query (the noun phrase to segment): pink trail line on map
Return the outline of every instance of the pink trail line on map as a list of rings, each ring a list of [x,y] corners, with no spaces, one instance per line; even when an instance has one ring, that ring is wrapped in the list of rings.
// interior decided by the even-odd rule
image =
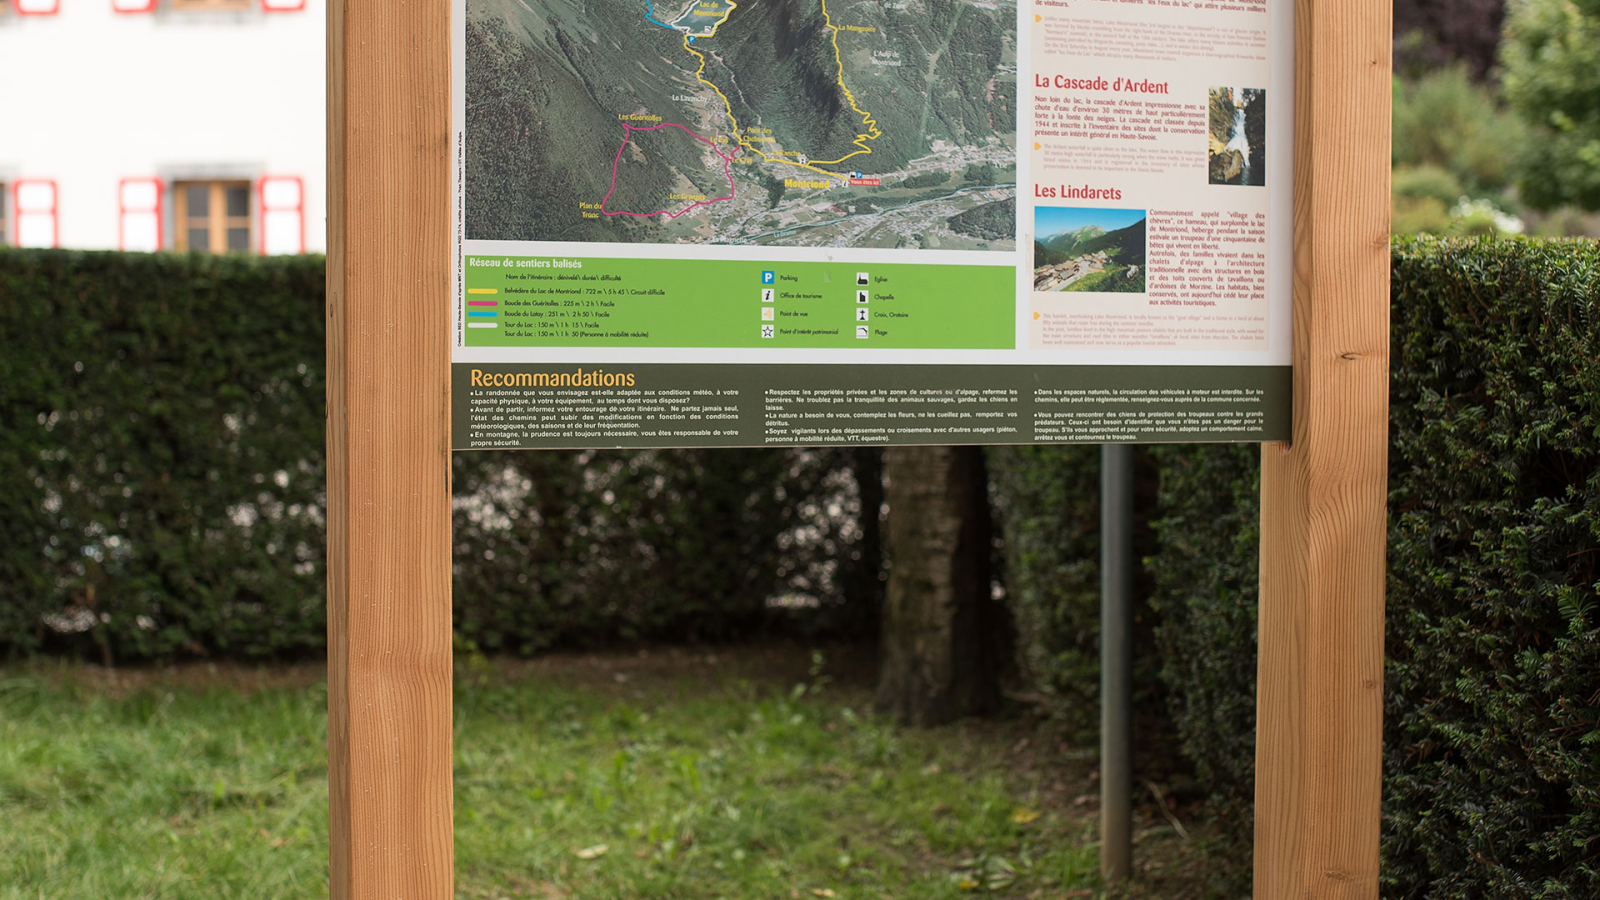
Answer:
[[[625,130],[624,139],[614,160],[610,189],[602,200],[600,211],[605,215],[610,216],[622,215],[648,218],[658,215],[665,215],[669,218],[675,218],[697,207],[733,199],[735,188],[731,170],[732,157],[722,153],[713,142],[685,127],[674,123],[665,123],[640,129],[623,122]],[[691,137],[705,144],[724,161],[724,175],[729,180],[729,196],[694,202],[676,213],[660,210],[649,213],[640,213],[625,211],[610,211],[605,209],[605,205],[615,191],[617,176],[621,158],[633,131],[653,131],[669,127],[678,128]]]

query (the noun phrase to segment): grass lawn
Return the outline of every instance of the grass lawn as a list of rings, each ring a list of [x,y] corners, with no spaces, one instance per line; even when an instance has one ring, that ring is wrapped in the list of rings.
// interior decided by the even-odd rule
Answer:
[[[458,898],[583,898],[610,900],[733,898],[950,898],[989,895],[1048,899],[1101,896],[1094,837],[1092,765],[1028,721],[970,722],[928,731],[897,730],[868,713],[865,665],[815,657],[798,647],[551,657],[531,662],[464,661],[458,665],[456,699],[456,817]],[[319,668],[259,669],[205,667],[130,672],[34,663],[0,670],[0,900],[60,898],[297,898],[326,896],[326,691]],[[1146,869],[1126,897],[1197,897],[1198,852],[1149,808],[1135,855]]]

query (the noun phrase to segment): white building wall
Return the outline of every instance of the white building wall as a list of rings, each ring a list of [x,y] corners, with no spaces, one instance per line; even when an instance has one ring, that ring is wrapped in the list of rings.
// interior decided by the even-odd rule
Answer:
[[[307,0],[304,10],[268,13],[257,0],[249,11],[174,10],[163,0],[152,13],[115,13],[112,0],[60,0],[56,15],[18,16],[14,0],[11,13],[0,14],[0,61],[4,61],[5,81],[0,86],[0,180],[9,186],[20,179],[49,179],[57,182],[59,246],[86,249],[119,249],[119,182],[126,178],[159,178],[163,183],[163,247],[174,247],[173,181],[192,179],[258,180],[274,176],[303,178],[305,250],[325,251],[325,0]],[[258,191],[251,191],[256,246],[262,225]]]

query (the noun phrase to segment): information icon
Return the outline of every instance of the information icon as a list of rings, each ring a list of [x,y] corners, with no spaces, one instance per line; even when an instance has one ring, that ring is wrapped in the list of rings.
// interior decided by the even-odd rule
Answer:
[[[761,301],[764,303],[770,303],[775,301],[775,289],[768,288],[761,291]]]

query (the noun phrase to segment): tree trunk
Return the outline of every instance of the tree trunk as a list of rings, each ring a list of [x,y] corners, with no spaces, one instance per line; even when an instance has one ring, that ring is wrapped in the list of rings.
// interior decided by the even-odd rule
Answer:
[[[875,700],[877,708],[904,724],[924,727],[994,710],[998,704],[1005,631],[1004,609],[991,596],[990,561],[991,535],[986,476],[981,447],[892,447],[885,452],[884,467],[888,477],[890,574],[883,618],[881,674]]]
[[[884,592],[884,557],[880,517],[884,499],[883,470],[883,449],[878,447],[851,447],[852,468],[857,483],[860,506],[859,523],[861,531],[857,555],[850,561],[844,588],[847,601],[860,613],[850,616],[850,621],[866,625],[877,624],[882,611]]]

